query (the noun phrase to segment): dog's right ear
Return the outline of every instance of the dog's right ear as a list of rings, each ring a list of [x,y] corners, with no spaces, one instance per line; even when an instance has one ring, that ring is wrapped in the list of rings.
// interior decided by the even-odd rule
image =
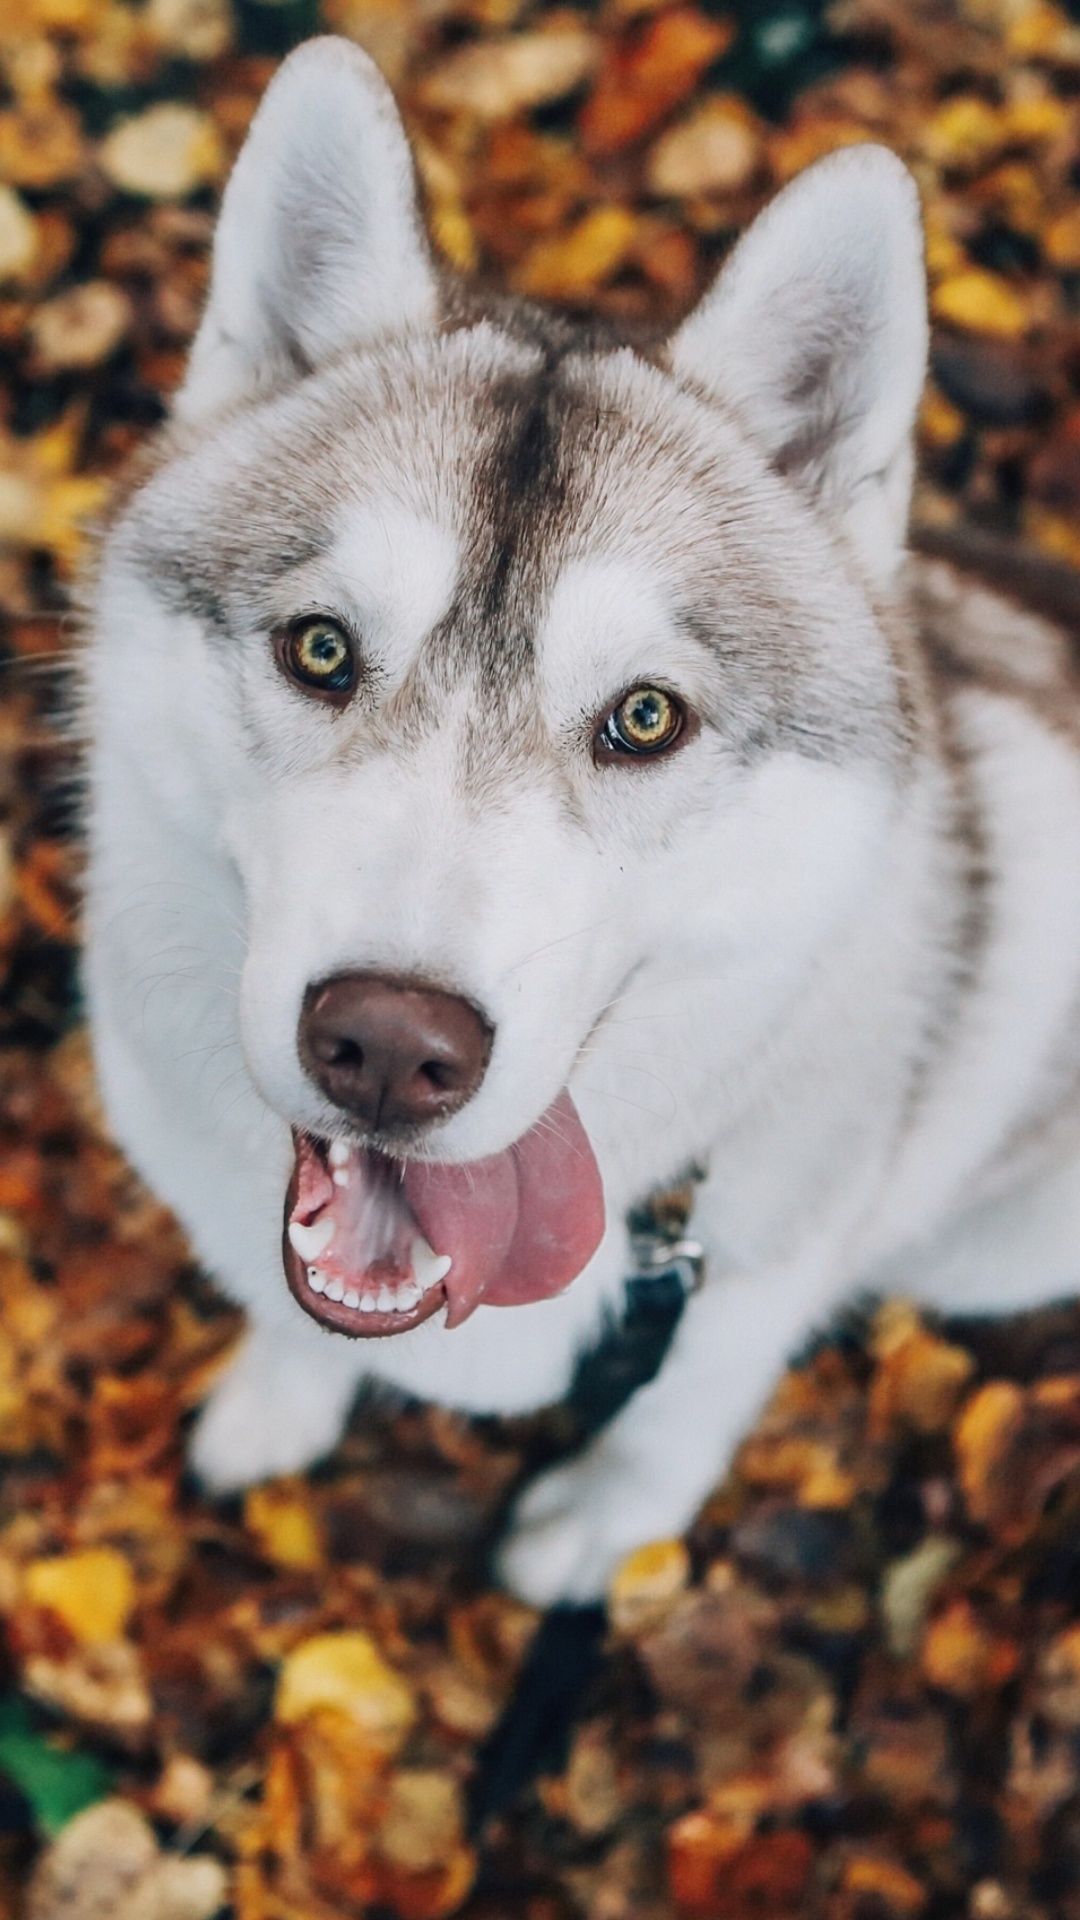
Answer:
[[[214,243],[210,294],[174,410],[184,420],[197,420],[306,372],[349,345],[431,324],[436,308],[436,277],[421,225],[411,155],[392,95],[375,65],[357,46],[327,36],[304,43],[282,64],[259,108],[226,189]]]

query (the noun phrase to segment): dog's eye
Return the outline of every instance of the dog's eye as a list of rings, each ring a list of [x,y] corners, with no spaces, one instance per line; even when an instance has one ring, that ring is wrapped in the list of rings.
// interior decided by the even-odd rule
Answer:
[[[292,678],[315,691],[339,696],[352,690],[356,676],[356,664],[353,645],[348,635],[335,621],[320,615],[293,622],[283,633],[280,649],[281,662]]]
[[[685,710],[674,697],[657,687],[639,686],[627,693],[606,718],[595,737],[595,749],[597,757],[654,755],[672,747],[683,732],[686,718]]]

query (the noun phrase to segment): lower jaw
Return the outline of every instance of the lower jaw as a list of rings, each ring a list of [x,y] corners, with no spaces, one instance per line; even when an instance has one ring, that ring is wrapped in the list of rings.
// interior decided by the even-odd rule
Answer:
[[[447,1305],[446,1289],[441,1283],[435,1285],[411,1308],[386,1312],[363,1311],[329,1299],[309,1287],[306,1266],[285,1237],[283,1241],[283,1257],[286,1281],[295,1300],[308,1315],[329,1330],[354,1338],[379,1338],[401,1334],[421,1324]]]

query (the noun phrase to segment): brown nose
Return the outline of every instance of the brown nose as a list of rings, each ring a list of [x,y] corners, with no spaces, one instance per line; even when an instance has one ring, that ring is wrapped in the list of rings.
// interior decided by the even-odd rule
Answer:
[[[302,1065],[330,1100],[374,1129],[414,1126],[446,1117],[466,1103],[479,1088],[490,1057],[493,1031],[477,1010],[459,996],[403,978],[366,972],[343,973],[307,989],[299,1023],[298,1049]]]

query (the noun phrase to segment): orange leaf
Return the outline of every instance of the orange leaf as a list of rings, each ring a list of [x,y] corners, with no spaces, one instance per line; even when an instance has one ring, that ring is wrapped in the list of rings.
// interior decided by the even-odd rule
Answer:
[[[652,18],[626,43],[614,43],[606,57],[595,89],[582,110],[578,123],[586,151],[599,156],[617,153],[641,138],[690,95],[704,71],[730,47],[736,32],[731,20],[712,20],[692,7],[679,7]]]

